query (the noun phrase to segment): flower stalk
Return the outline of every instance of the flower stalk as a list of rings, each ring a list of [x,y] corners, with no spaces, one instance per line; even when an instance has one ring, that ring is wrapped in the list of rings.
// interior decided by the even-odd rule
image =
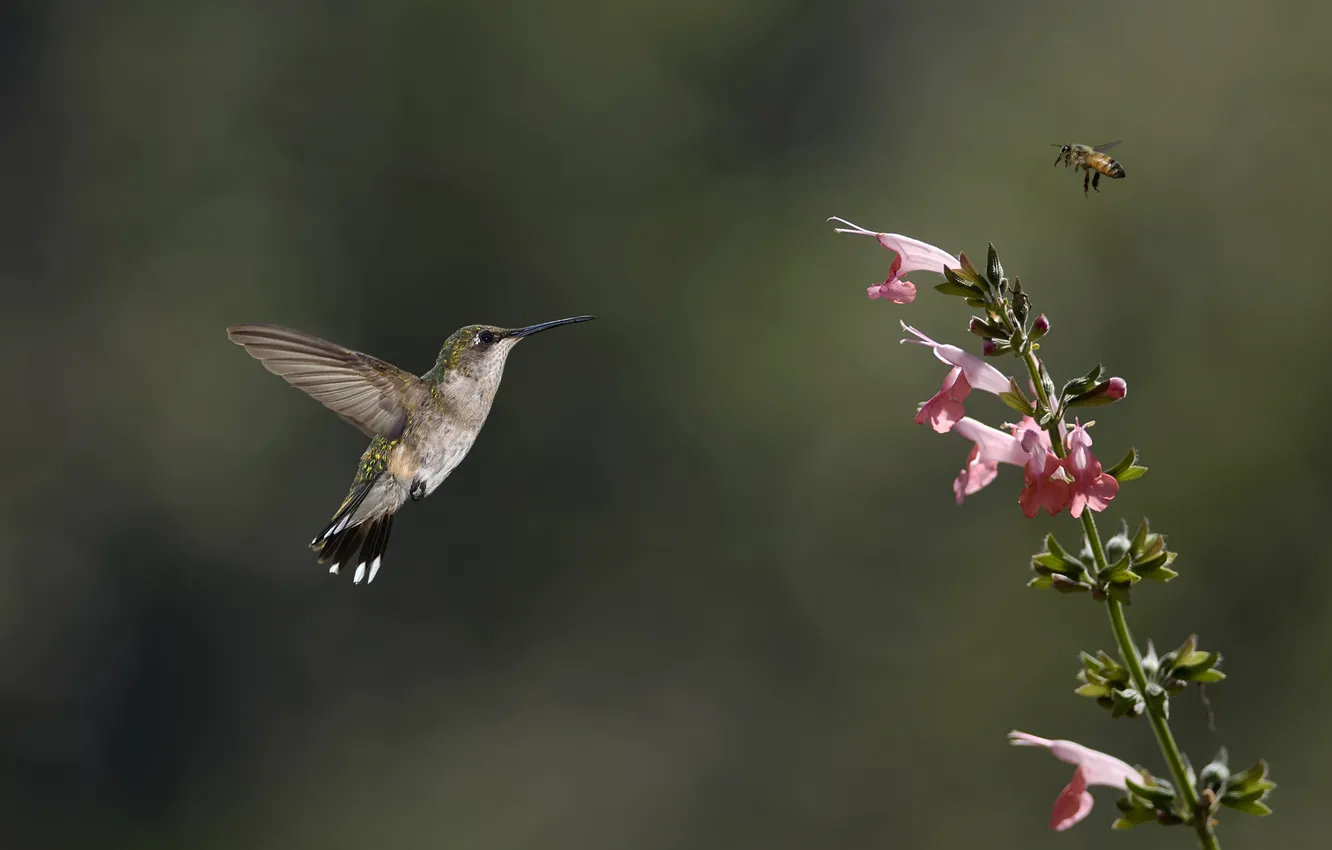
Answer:
[[[1032,557],[1030,587],[1067,594],[1087,594],[1105,609],[1122,664],[1103,651],[1095,655],[1083,652],[1077,692],[1122,718],[1146,715],[1170,774],[1170,782],[1081,744],[1015,732],[1009,735],[1015,745],[1044,747],[1076,768],[1072,782],[1058,795],[1050,827],[1062,831],[1083,820],[1093,808],[1089,785],[1120,788],[1118,830],[1150,822],[1192,826],[1204,850],[1219,850],[1214,816],[1220,806],[1259,816],[1272,813],[1265,800],[1274,788],[1265,760],[1238,774],[1230,772],[1224,747],[1195,779],[1168,723],[1168,699],[1190,686],[1222,681],[1221,653],[1200,650],[1196,635],[1190,635],[1177,649],[1159,656],[1149,640],[1145,656],[1134,642],[1125,613],[1133,586],[1143,578],[1167,583],[1179,575],[1171,566],[1176,556],[1145,519],[1131,536],[1128,525],[1107,540],[1101,538],[1094,515],[1107,509],[1124,484],[1146,473],[1135,448],[1106,469],[1094,455],[1089,422],[1065,420],[1070,408],[1113,404],[1125,400],[1128,385],[1121,377],[1108,377],[1101,363],[1059,388],[1037,352],[1052,326],[1045,314],[1036,315],[1019,279],[1009,280],[992,245],[982,272],[968,258],[898,234],[878,233],[846,223],[838,232],[873,236],[896,256],[885,284],[870,290],[870,298],[888,297],[886,287],[898,287],[905,271],[932,271],[946,278],[934,288],[980,312],[970,317],[966,331],[982,338],[981,357],[934,340],[903,322],[908,341],[931,349],[936,358],[951,368],[938,393],[918,406],[915,421],[939,433],[955,433],[974,444],[953,486],[957,503],[994,483],[1003,464],[1022,468],[1024,484],[1017,500],[1026,518],[1067,511],[1082,524],[1084,543],[1078,555],[1047,534],[1044,548]],[[992,394],[1021,415],[1020,421],[997,429],[965,413],[974,389]],[[1034,399],[1013,379],[990,364],[989,360],[1012,355],[1023,363]],[[912,299],[889,299],[905,305]]]
[[[1212,825],[1210,810],[1201,810],[1197,793],[1185,767],[1184,760],[1165,715],[1165,701],[1150,698],[1150,684],[1143,668],[1141,656],[1133,640],[1121,602],[1112,595],[1106,594],[1103,599],[1119,651],[1138,693],[1145,696],[1146,712],[1160,749],[1187,809],[1192,815],[1201,846],[1206,850],[1221,850]],[[1109,566],[1101,538],[1091,511],[1084,511],[1080,517],[1098,572],[1106,571]],[[1040,363],[1029,345],[1022,358],[1032,379],[1039,403],[1038,416],[1043,412],[1053,412],[1054,408],[1040,378]],[[1062,458],[1067,452],[1058,437],[1063,417],[1051,416],[1047,426],[1056,453]]]

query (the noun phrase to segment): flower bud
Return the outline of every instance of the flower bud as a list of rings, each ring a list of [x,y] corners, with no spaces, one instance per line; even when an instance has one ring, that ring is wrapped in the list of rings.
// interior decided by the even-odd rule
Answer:
[[[1212,791],[1217,794],[1221,793],[1230,776],[1230,772],[1227,765],[1228,757],[1226,751],[1223,747],[1215,759],[1202,769],[1198,778],[1199,785]]]
[[[1009,339],[1009,333],[1005,330],[990,322],[978,317],[973,316],[970,320],[968,330],[972,333],[983,338],[993,338],[1003,340]]]
[[[982,350],[982,354],[988,357],[999,356],[1011,352],[1012,348],[1009,343],[996,339],[988,338],[983,341]]]
[[[1050,329],[1050,323],[1046,315],[1042,313],[1033,323],[1030,336],[1032,340],[1038,340],[1048,333]]]
[[[1148,640],[1148,652],[1141,657],[1141,666],[1143,671],[1149,680],[1155,677],[1160,667],[1160,660],[1156,653],[1151,640]]]
[[[1096,406],[1112,403],[1123,399],[1127,393],[1127,386],[1123,378],[1113,377],[1108,380],[1097,383],[1089,390],[1073,397],[1068,402],[1069,407],[1080,406]]]
[[[1124,557],[1131,549],[1132,539],[1128,536],[1126,524],[1121,530],[1107,541],[1105,545],[1106,558],[1109,563],[1116,563]]]

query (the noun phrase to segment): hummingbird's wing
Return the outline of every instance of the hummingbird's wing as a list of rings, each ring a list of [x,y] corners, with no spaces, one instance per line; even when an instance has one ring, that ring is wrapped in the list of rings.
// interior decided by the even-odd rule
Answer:
[[[408,411],[419,394],[429,392],[419,378],[384,361],[334,344],[302,332],[274,325],[244,324],[227,328],[230,339],[243,347],[265,367],[326,406],[369,436],[398,437],[406,423]]]

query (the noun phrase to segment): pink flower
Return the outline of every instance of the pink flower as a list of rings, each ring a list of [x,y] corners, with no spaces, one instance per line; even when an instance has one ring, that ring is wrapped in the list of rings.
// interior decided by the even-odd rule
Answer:
[[[984,462],[979,459],[980,451],[980,444],[974,446],[967,459],[966,464],[954,481],[954,490],[957,504],[961,505],[966,495],[972,495],[992,482],[998,473],[998,462]]]
[[[1010,379],[979,356],[966,351],[956,346],[937,343],[919,331],[901,321],[902,329],[918,338],[916,339],[902,339],[900,343],[911,343],[926,346],[932,349],[937,359],[951,366],[960,367],[965,375],[970,387],[983,390],[997,395],[1010,390]]]
[[[873,285],[867,288],[868,297],[872,300],[884,298],[898,304],[908,304],[913,302],[916,296],[916,288],[914,284],[899,277],[900,272],[903,262],[900,252],[895,258],[890,270],[890,276],[882,283]]]
[[[954,482],[954,493],[959,505],[966,495],[974,494],[994,480],[1000,462],[1024,467],[1026,484],[1018,499],[1024,513],[1031,519],[1043,506],[1052,516],[1067,506],[1070,498],[1070,479],[1058,457],[1053,453],[1049,436],[1031,417],[1024,417],[1018,424],[1010,426],[1011,433],[993,428],[969,417],[964,417],[955,423],[951,430],[976,444]]]
[[[1069,504],[1070,492],[1067,474],[1064,470],[1062,461],[1052,452],[1049,434],[1035,426],[1034,420],[1030,428],[1025,422],[1014,430],[1029,458],[1025,466],[1025,485],[1019,496],[1019,502],[1026,517],[1033,519],[1042,507],[1050,515],[1056,515]]]
[[[962,504],[965,496],[974,494],[989,484],[997,477],[999,463],[1005,463],[1022,466],[1028,462],[1029,456],[1013,435],[991,427],[969,417],[963,417],[953,424],[952,432],[972,441],[974,445],[963,468],[955,479],[953,486],[957,504]]]
[[[1011,383],[1003,373],[988,364],[980,357],[955,346],[938,343],[903,322],[903,329],[918,338],[900,340],[930,347],[938,359],[953,367],[946,377],[939,392],[921,406],[915,419],[916,424],[929,423],[938,434],[948,432],[965,414],[963,403],[973,387],[997,394],[1008,391]]]
[[[924,424],[928,421],[932,428],[938,433],[946,433],[965,415],[962,403],[971,391],[971,387],[961,367],[954,367],[948,374],[939,392],[921,406],[914,420],[916,424]]]
[[[1028,454],[1014,435],[984,424],[970,417],[964,417],[955,424],[952,432],[972,441],[978,450],[976,462],[987,464],[1007,463],[1024,467],[1030,459]]]
[[[1107,382],[1105,392],[1107,397],[1115,401],[1123,399],[1126,395],[1127,388],[1125,380],[1119,377],[1113,377]]]
[[[1084,426],[1077,422],[1068,435],[1066,441],[1069,452],[1063,464],[1071,480],[1069,508],[1072,516],[1078,519],[1085,507],[1097,512],[1104,511],[1119,490],[1119,483],[1115,478],[1102,472],[1102,466],[1091,452],[1092,439]]]
[[[1067,740],[1050,740],[1014,730],[1008,736],[1013,745],[1044,747],[1063,762],[1076,765],[1072,781],[1058,794],[1051,815],[1051,828],[1056,831],[1066,830],[1086,817],[1092,809],[1093,799],[1087,789],[1091,784],[1112,787],[1127,791],[1126,780],[1143,781],[1140,772],[1117,758]]]
[[[942,274],[944,268],[960,269],[960,261],[942,249],[924,242],[897,234],[876,232],[865,229],[838,217],[833,217],[828,220],[846,224],[847,228],[835,228],[835,232],[874,236],[881,245],[897,255],[890,269],[890,275],[884,282],[867,288],[870,299],[885,298],[895,303],[903,304],[912,303],[916,294],[916,286],[900,276],[915,271],[927,271]]]

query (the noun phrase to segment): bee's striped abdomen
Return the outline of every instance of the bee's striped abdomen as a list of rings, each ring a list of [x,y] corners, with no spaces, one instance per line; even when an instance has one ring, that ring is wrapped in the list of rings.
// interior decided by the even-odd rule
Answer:
[[[1114,159],[1102,153],[1097,153],[1087,157],[1087,164],[1094,170],[1110,178],[1122,178],[1126,175],[1123,167]]]

